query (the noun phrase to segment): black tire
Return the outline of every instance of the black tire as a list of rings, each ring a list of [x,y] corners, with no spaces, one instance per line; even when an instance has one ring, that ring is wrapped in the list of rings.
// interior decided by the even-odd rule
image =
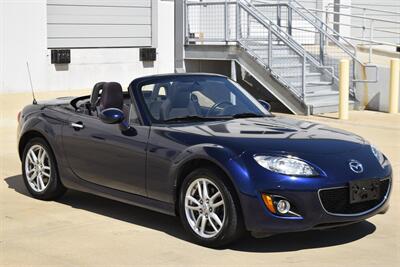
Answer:
[[[43,200],[54,200],[62,196],[66,192],[66,188],[62,184],[60,180],[58,171],[57,164],[54,154],[52,150],[44,139],[39,137],[35,137],[28,142],[24,148],[22,160],[22,171],[24,183],[27,189],[31,195],[35,198]],[[27,154],[30,148],[37,145],[41,146],[46,152],[48,156],[48,160],[50,161],[50,176],[48,184],[46,188],[42,192],[38,192],[33,189],[29,183],[28,179],[26,174],[25,163],[27,159]]]
[[[244,228],[238,201],[233,193],[234,188],[227,183],[225,179],[227,179],[224,173],[214,168],[200,168],[195,170],[185,177],[180,188],[179,197],[179,210],[180,218],[185,229],[190,235],[194,242],[200,245],[213,248],[219,248],[227,245],[235,241],[241,237],[244,232]],[[185,213],[185,195],[191,183],[200,178],[206,178],[216,185],[221,193],[224,201],[225,209],[225,218],[220,231],[216,236],[208,238],[203,238],[192,229]]]

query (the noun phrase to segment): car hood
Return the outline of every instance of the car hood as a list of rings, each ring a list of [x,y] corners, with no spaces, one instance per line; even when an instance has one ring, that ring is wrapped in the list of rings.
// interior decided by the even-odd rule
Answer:
[[[233,149],[238,153],[245,151],[248,152],[259,153],[269,151],[300,154],[313,153],[325,154],[340,153],[359,149],[366,143],[364,139],[354,134],[320,124],[312,122],[291,119],[286,117],[277,116],[273,117],[237,119],[225,121],[211,122],[200,124],[182,125],[170,127],[175,131],[191,135],[197,135],[198,138],[189,138],[188,140],[198,143],[200,137],[201,142],[214,143]]]

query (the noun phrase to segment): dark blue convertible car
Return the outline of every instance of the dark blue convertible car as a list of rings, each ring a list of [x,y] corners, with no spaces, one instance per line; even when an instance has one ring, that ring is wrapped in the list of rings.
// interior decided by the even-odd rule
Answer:
[[[392,171],[388,159],[378,150],[362,138],[351,133],[314,123],[272,115],[266,102],[256,100],[235,82],[223,76],[206,74],[173,74],[152,76],[135,79],[125,93],[117,82],[102,82],[95,85],[91,95],[75,98],[67,97],[29,105],[18,115],[19,154],[22,161],[23,178],[29,192],[36,198],[48,200],[60,197],[68,188],[87,192],[180,217],[184,227],[197,243],[212,247],[222,246],[237,239],[246,230],[258,237],[277,233],[329,228],[355,223],[387,210],[392,181]]]

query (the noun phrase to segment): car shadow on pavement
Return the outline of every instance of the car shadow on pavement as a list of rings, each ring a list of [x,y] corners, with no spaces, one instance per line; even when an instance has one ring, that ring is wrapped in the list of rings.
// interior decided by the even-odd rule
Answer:
[[[257,239],[248,235],[237,242],[227,247],[226,249],[248,252],[281,252],[335,246],[352,242],[363,238],[376,230],[375,225],[367,221],[364,221],[356,224],[328,230],[321,230],[293,233],[274,235],[269,237]],[[69,190],[64,196],[57,200],[57,202],[79,209],[88,211],[119,220],[127,222],[163,232],[182,240],[189,241],[188,235],[184,231],[179,219],[175,217],[155,212],[142,208],[133,206],[93,195],[72,190]],[[25,187],[21,175],[5,178],[8,187],[25,196],[31,197]]]

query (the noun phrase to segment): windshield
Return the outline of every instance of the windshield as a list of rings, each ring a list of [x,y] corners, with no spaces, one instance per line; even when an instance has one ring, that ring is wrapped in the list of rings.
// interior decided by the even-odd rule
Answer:
[[[157,83],[143,84],[140,89],[149,113],[156,122],[184,121],[191,120],[211,120],[228,119],[244,117],[260,117],[269,116],[270,114],[262,105],[249,94],[238,84],[224,77],[218,76],[196,75],[183,75],[181,76],[164,77],[161,79],[157,79]]]

